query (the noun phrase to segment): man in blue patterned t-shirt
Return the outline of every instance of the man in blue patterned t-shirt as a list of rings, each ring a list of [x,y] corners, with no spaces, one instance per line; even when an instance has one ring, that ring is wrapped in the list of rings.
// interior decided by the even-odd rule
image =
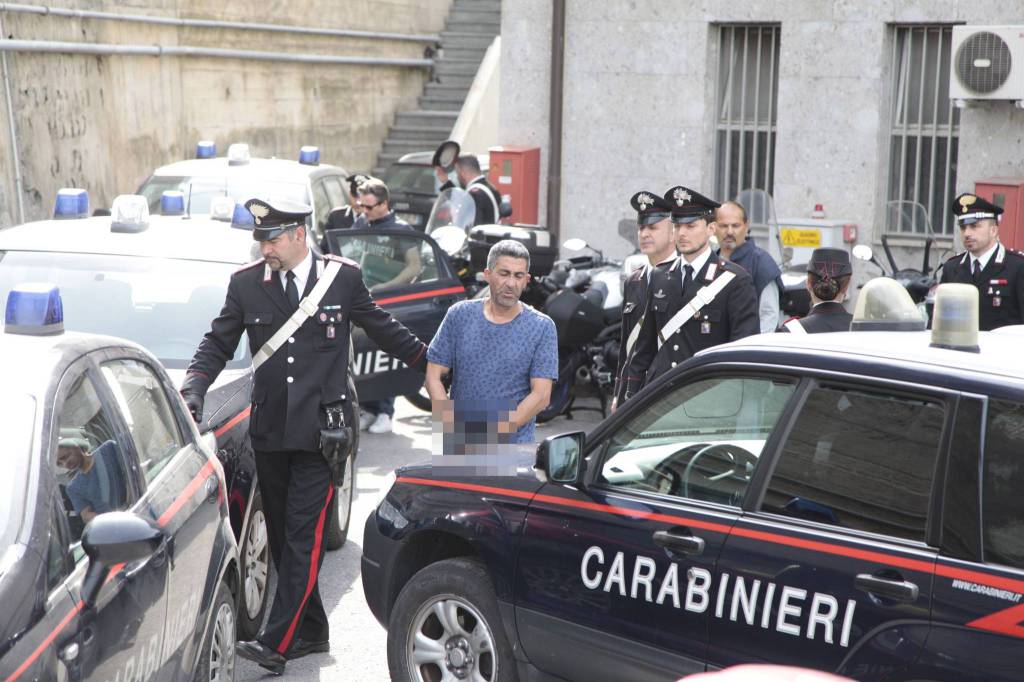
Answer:
[[[492,431],[505,443],[533,443],[535,416],[549,404],[552,384],[558,375],[557,335],[552,319],[520,302],[519,298],[529,280],[529,252],[521,243],[504,239],[491,248],[484,273],[490,289],[490,297],[461,302],[451,307],[429,347],[426,386],[437,412],[446,413],[445,421],[452,419],[461,424],[472,442],[473,435],[484,436]],[[451,368],[453,374],[450,395],[446,395],[441,376]],[[449,398],[455,409],[447,408]]]

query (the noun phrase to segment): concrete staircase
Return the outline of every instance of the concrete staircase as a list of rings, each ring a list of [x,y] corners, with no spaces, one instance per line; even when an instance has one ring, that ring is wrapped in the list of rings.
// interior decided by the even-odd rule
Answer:
[[[487,48],[500,32],[501,0],[453,0],[445,27],[440,33],[441,51],[436,55],[431,81],[427,83],[415,110],[398,112],[385,140],[372,173],[377,177],[393,162],[403,155],[411,152],[432,151],[449,137]]]

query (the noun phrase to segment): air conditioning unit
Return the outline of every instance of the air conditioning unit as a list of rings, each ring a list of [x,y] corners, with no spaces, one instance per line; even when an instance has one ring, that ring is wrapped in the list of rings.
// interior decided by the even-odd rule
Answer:
[[[1024,101],[1024,26],[954,26],[952,30],[952,58],[950,78],[949,96],[960,104],[970,100],[1005,100]]]

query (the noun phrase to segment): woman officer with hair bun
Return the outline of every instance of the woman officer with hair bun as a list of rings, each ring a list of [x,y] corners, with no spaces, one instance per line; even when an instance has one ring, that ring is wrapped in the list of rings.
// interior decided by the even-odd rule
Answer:
[[[812,300],[812,307],[807,316],[803,318],[791,318],[779,327],[778,332],[801,333],[817,333],[849,330],[852,316],[842,305],[851,281],[852,269],[849,255],[845,250],[832,248],[819,248],[814,250],[807,268],[808,273],[806,285]]]

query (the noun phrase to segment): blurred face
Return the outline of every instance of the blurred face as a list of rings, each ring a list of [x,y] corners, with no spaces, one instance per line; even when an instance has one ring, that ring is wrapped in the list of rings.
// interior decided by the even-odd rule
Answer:
[[[994,243],[998,236],[998,223],[993,219],[984,219],[970,225],[961,225],[961,233],[964,246],[971,254],[979,256],[985,253]]]
[[[491,299],[494,304],[505,309],[511,308],[517,304],[522,293],[530,279],[526,260],[509,256],[499,256],[493,269],[484,269],[484,276],[489,285]]]
[[[743,218],[742,212],[738,207],[731,205],[724,205],[718,209],[715,223],[717,238],[721,248],[730,253],[745,243],[750,225]]]
[[[260,253],[273,270],[290,270],[301,262],[306,257],[307,247],[305,241],[305,230],[302,226],[293,230],[289,230],[273,239],[259,241]]]
[[[365,215],[368,221],[376,220],[384,217],[389,212],[388,203],[379,201],[371,194],[361,194],[356,205]]]
[[[699,255],[707,248],[710,238],[715,231],[715,223],[701,218],[690,223],[676,225],[676,248],[685,257],[695,257]]]
[[[61,446],[58,448],[57,461],[57,465],[65,469],[72,470],[78,470],[83,464],[85,459],[85,455],[82,449],[76,446]]]
[[[650,225],[638,226],[638,240],[640,251],[648,257],[652,263],[657,264],[671,256],[675,248],[675,229],[670,219],[667,218]]]

